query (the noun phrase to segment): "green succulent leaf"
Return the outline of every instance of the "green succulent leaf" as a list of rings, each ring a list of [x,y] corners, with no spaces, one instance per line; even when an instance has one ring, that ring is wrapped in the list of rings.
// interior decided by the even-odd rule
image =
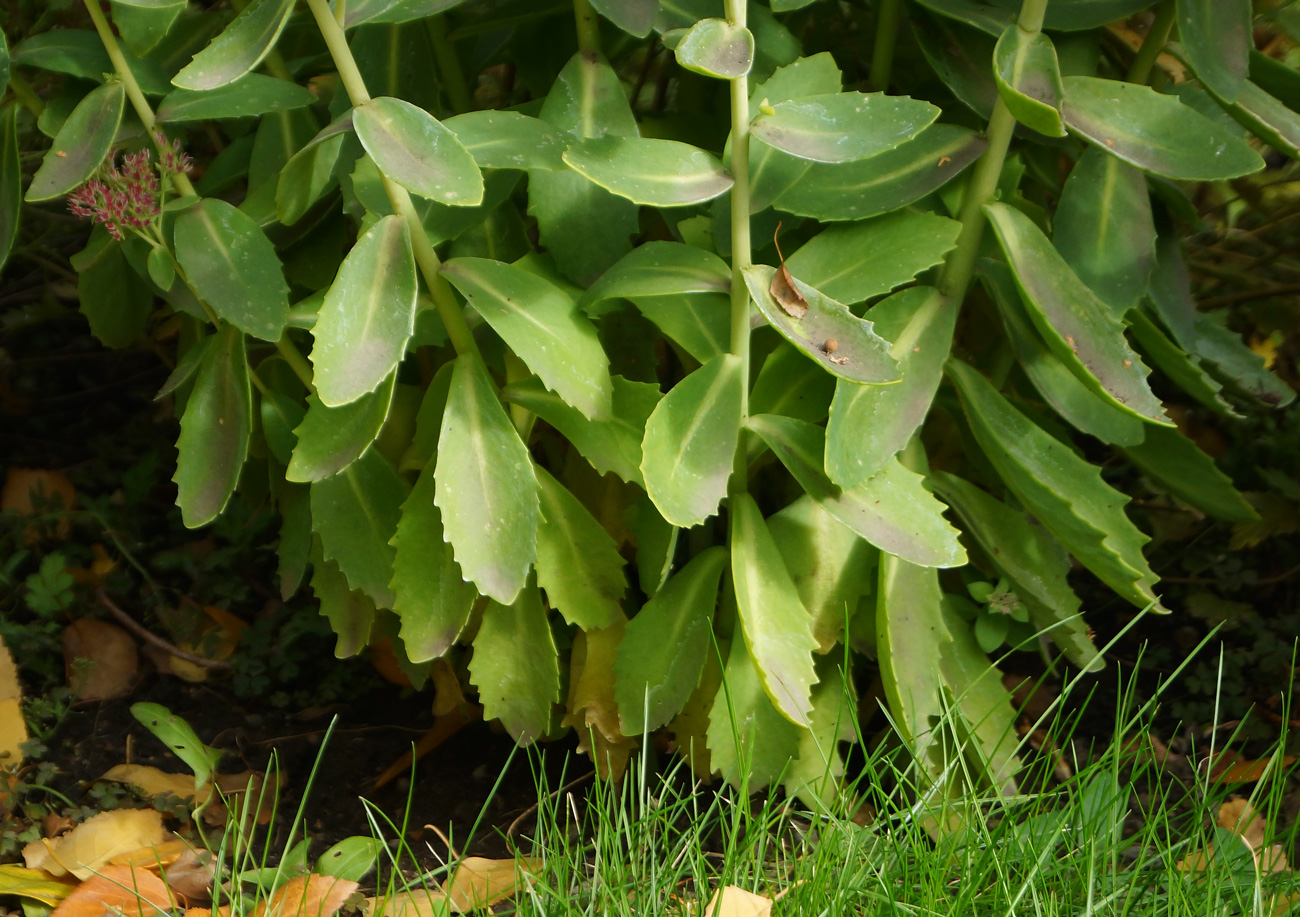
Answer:
[[[1015,208],[1003,203],[991,203],[984,207],[1009,263],[1029,314],[1051,350],[1092,390],[1115,406],[1144,421],[1168,424],[1161,401],[1151,392],[1147,379],[1148,371],[1124,337],[1124,327],[1112,310],[1082,283],[1031,219]]]
[[[488,110],[464,113],[445,120],[442,124],[455,133],[460,142],[469,152],[480,168],[555,171],[565,168],[563,159],[564,145],[557,133],[542,120],[511,111]]]
[[[1191,397],[1217,413],[1238,418],[1243,416],[1222,394],[1222,385],[1191,356],[1167,337],[1148,316],[1136,310],[1130,318],[1130,330],[1146,358],[1159,370]],[[1138,441],[1122,445],[1137,445]]]
[[[1233,485],[1231,478],[1218,469],[1213,459],[1179,431],[1165,428],[1148,427],[1142,443],[1124,448],[1125,455],[1146,475],[1178,498],[1213,517],[1236,523],[1259,521],[1258,513]]]
[[[106,233],[96,233],[81,255],[94,259],[78,264],[77,291],[80,310],[87,320],[92,334],[106,347],[121,349],[135,345],[145,332],[154,304],[154,295],[146,281],[131,267],[121,244],[111,241]]]
[[[969,626],[952,612],[945,610],[943,616],[949,639],[940,645],[940,668],[945,686],[945,693],[955,700],[953,723],[967,755],[979,763],[974,782],[1003,796],[1014,796],[1017,790],[1015,777],[1021,765],[1015,753],[1020,741],[1016,728],[1016,717],[1011,696],[1003,686],[1001,672],[989,660]],[[1011,618],[994,612],[976,620],[997,620],[1008,628]]]
[[[772,114],[762,113],[751,124],[752,135],[763,143],[799,158],[821,163],[844,163],[864,160],[895,149],[916,136],[933,123],[940,110],[926,102],[898,96],[842,92],[785,101],[772,106]]]
[[[550,607],[557,609],[569,623],[587,631],[598,630],[612,625],[622,614],[620,602],[628,586],[623,572],[624,562],[612,538],[579,500],[544,469],[537,468],[542,522],[539,529],[536,568],[538,585],[544,590]]]
[[[497,719],[519,745],[529,745],[548,731],[554,705],[561,701],[559,663],[554,639],[537,585],[530,584],[520,590],[514,602],[508,605],[493,601],[489,602],[473,644],[474,652],[469,665],[470,679],[478,689],[485,719]]]
[[[750,398],[750,413],[755,414],[770,413],[793,417],[813,423],[820,423],[826,420],[831,402],[839,380],[824,372],[819,363],[809,359],[799,350],[787,342],[781,342],[766,358],[751,391]],[[751,438],[750,443],[751,451],[758,443]]]
[[[1296,393],[1289,385],[1267,369],[1262,358],[1251,350],[1239,336],[1211,317],[1203,315],[1196,320],[1194,352],[1210,373],[1226,384],[1270,407],[1284,407],[1295,401]]]
[[[11,252],[19,228],[23,194],[22,187],[23,178],[17,132],[18,104],[12,103],[0,110],[0,270],[4,266]]]
[[[748,74],[753,64],[755,49],[754,36],[748,29],[719,18],[706,18],[695,22],[681,38],[674,51],[678,63],[685,69],[707,76],[723,79],[734,79]]]
[[[1151,5],[1141,0],[1058,0],[1049,6],[1044,19],[1044,28],[1051,30],[1068,31],[1082,31],[1094,29],[1119,20],[1124,20]],[[1021,8],[1020,0],[989,0],[992,4],[1011,13],[1018,13]]]
[[[328,620],[331,630],[336,634],[335,657],[340,659],[354,656],[367,646],[378,613],[374,601],[365,593],[351,588],[347,579],[340,570],[338,564],[323,557],[319,539],[315,539],[310,556],[313,571],[310,582],[319,606],[319,614]]]
[[[731,188],[734,181],[715,157],[691,145],[675,141],[627,137],[606,136],[582,141],[570,146],[563,154],[564,162],[587,179],[617,195],[642,205],[672,207],[703,203],[719,196]]]
[[[659,10],[659,0],[592,0],[592,7],[620,28],[638,38],[644,38],[650,33]]]
[[[530,456],[495,393],[492,382],[480,360],[469,354],[456,359],[437,449],[435,504],[441,510],[445,533],[466,578],[477,586],[479,591],[499,603],[514,602],[524,588],[531,567],[537,555],[537,534],[540,521],[538,484]]]
[[[133,54],[146,55],[169,33],[178,16],[187,8],[187,0],[110,0],[112,20],[127,47]]]
[[[819,682],[813,689],[811,723],[807,730],[801,731],[798,750],[785,775],[783,787],[787,795],[795,798],[814,811],[829,812],[831,807],[844,793],[843,778],[845,766],[840,743],[855,741],[857,716],[852,684],[845,676],[842,662],[829,656],[817,659]]]
[[[1300,159],[1300,115],[1279,100],[1248,80],[1242,84],[1233,103],[1220,97],[1219,102],[1232,117],[1254,134],[1282,153],[1294,159]]]
[[[285,474],[288,481],[303,483],[318,481],[338,473],[362,455],[377,438],[388,416],[394,393],[396,372],[389,374],[374,390],[346,404],[336,407],[325,405],[316,394],[308,394],[306,415],[294,432],[297,442]]]
[[[471,207],[482,203],[484,192],[483,177],[472,155],[462,144],[455,133],[423,109],[403,100],[390,97],[377,97],[354,109],[353,126],[363,146],[385,176],[416,195],[448,205]]]
[[[351,0],[347,3],[344,26],[349,29],[365,23],[378,24],[399,24],[416,21],[447,11],[467,2],[467,0]]]
[[[620,298],[633,300],[693,293],[728,293],[730,288],[730,270],[726,263],[714,253],[682,243],[666,241],[650,241],[639,246],[622,258],[600,277],[585,293],[579,303],[581,308],[591,310],[606,300]]]
[[[177,501],[186,527],[195,528],[213,521],[225,508],[236,486],[248,452],[251,430],[252,395],[243,334],[233,327],[227,326],[218,332],[213,343],[205,349],[180,422],[181,430],[177,443],[177,468],[172,479],[178,487]]]
[[[249,73],[230,83],[211,90],[175,90],[164,97],[158,108],[157,117],[159,121],[172,123],[243,117],[252,117],[272,112],[294,110],[312,105],[318,100],[308,89],[286,80],[255,73]]]
[[[209,781],[219,762],[222,752],[204,744],[188,723],[163,705],[149,702],[138,702],[131,705],[130,711],[134,718],[174,753],[194,774],[196,791]]]
[[[717,599],[719,583],[728,558],[726,548],[715,546],[700,553],[670,579],[650,598],[627,624],[615,664],[615,699],[618,705],[621,731],[628,736],[648,734],[671,721],[681,710],[700,681],[707,655],[711,652],[710,626]]]
[[[1000,37],[1009,25],[1013,24],[1013,14],[994,6],[972,0],[917,0],[919,5],[943,16],[963,23],[996,38]]]
[[[1233,178],[1257,172],[1264,167],[1263,159],[1249,147],[1240,134],[1183,103],[1176,96],[1161,94],[1146,86],[1086,76],[1065,77],[1065,105],[1062,112],[1068,128],[1110,153],[1143,170],[1175,180],[1208,181]]]
[[[727,488],[739,434],[744,381],[739,357],[726,353],[706,363],[676,384],[656,405],[646,424],[641,469],[647,492],[665,519],[677,526],[689,529],[715,514]]]
[[[251,0],[228,26],[201,51],[171,80],[176,87],[189,90],[210,90],[232,83],[256,68],[274,47],[286,25],[295,5],[294,0]]]
[[[999,38],[994,54],[994,75],[1001,98],[1016,119],[1039,133],[1054,137],[1067,136],[1060,114],[1064,93],[1056,50],[1050,38],[1040,31],[1026,32],[1017,25],[1009,25]]]
[[[1209,90],[1229,104],[1235,101],[1246,80],[1250,64],[1250,53],[1254,44],[1252,32],[1253,8],[1250,0],[1176,0],[1175,7],[1181,51],[1200,80]]]
[[[292,155],[280,170],[275,189],[275,210],[277,220],[286,226],[294,226],[308,211],[337,181],[336,170],[347,136],[340,131],[324,138],[317,137]]]
[[[114,139],[121,125],[125,104],[125,87],[120,81],[110,81],[92,90],[77,104],[55,136],[51,148],[45,155],[28,188],[26,200],[34,202],[46,200],[66,194],[93,176],[108,155]]]
[[[612,390],[607,357],[599,341],[596,330],[565,291],[540,276],[515,265],[481,258],[454,258],[443,265],[440,272],[545,384],[591,420],[610,417]]]

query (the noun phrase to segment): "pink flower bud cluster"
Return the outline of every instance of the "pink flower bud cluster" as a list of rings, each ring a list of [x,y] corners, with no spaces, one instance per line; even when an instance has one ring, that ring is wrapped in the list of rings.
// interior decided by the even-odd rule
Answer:
[[[113,154],[95,176],[68,195],[68,205],[73,214],[102,224],[113,238],[120,241],[124,238],[123,228],[143,229],[152,225],[160,213],[160,174],[178,174],[189,171],[192,165],[190,157],[181,151],[179,140],[168,143],[160,131],[156,136],[162,153],[158,172],[150,163],[151,155],[148,149],[125,155],[119,167]]]

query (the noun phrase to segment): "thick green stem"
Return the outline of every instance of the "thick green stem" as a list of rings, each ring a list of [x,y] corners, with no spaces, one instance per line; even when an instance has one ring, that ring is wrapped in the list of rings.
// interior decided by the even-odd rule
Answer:
[[[97,0],[83,0],[100,38],[131,103],[145,130],[161,156],[167,148],[166,136],[156,125],[156,118],[135,77]],[[194,196],[196,192],[188,177],[182,173],[173,173],[171,177],[177,191],[183,196]]]
[[[1175,19],[1175,5],[1173,0],[1166,0],[1157,8],[1155,16],[1143,42],[1136,55],[1126,76],[1127,81],[1137,83],[1146,83],[1156,60],[1166,45]]]
[[[426,18],[426,27],[449,102],[454,113],[458,114],[474,110],[473,96],[460,63],[460,59],[453,44],[449,39],[444,15],[440,14]]]
[[[284,334],[276,343],[277,350],[286,363],[303,384],[309,392],[315,393],[312,367],[290,339]]]
[[[428,238],[408,192],[401,186],[385,177],[383,183],[393,208],[406,222],[412,242],[414,257],[452,344],[458,354],[472,354],[481,359],[479,350],[453,292],[439,272],[441,262]],[[354,106],[364,105],[371,98],[355,60],[351,53],[344,33],[329,9],[326,0],[307,0],[346,90]]]
[[[13,91],[15,96],[34,116],[39,117],[44,109],[44,102],[37,96],[24,79],[17,74],[11,71],[9,78],[9,88]]]
[[[881,0],[878,10],[874,45],[869,76],[870,88],[879,91],[886,91],[891,77],[895,46],[898,32],[903,13],[903,0]]]
[[[579,49],[582,54],[598,54],[600,50],[599,25],[598,15],[587,0],[574,0],[574,10]]]
[[[749,153],[750,149],[749,82],[747,74],[730,80],[731,122],[731,170],[734,182],[731,192],[731,305],[730,352],[740,359],[742,370],[741,425],[748,417],[750,342],[750,298],[743,271],[752,264],[752,249],[750,225]],[[743,492],[747,486],[746,444],[742,426],[742,435],[737,447],[734,470],[730,486],[733,492]],[[745,29],[747,12],[745,0],[726,0],[726,15],[731,24]]]

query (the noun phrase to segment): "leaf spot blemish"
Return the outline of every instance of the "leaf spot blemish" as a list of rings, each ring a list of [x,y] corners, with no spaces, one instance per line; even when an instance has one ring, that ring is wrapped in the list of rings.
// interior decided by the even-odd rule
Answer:
[[[833,354],[838,348],[838,340],[832,337],[827,339],[824,344],[823,347],[824,352],[828,354]]]

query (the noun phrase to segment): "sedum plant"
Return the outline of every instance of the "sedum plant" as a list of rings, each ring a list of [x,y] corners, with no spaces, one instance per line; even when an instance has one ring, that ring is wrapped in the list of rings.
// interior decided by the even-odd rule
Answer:
[[[697,770],[757,789],[777,781],[815,806],[840,793],[840,742],[855,736],[855,671],[876,670],[892,722],[918,764],[918,787],[1015,792],[1014,710],[991,658],[1038,637],[1083,670],[1103,665],[1068,578],[1074,561],[1133,606],[1163,612],[1128,501],[1096,464],[1114,454],[1178,499],[1220,519],[1252,519],[1254,510],[1166,414],[1165,400],[1183,397],[1223,416],[1288,404],[1294,395],[1215,313],[1196,309],[1180,239],[1202,225],[1195,190],[1260,172],[1264,145],[1293,158],[1300,147],[1300,75],[1253,50],[1250,0],[868,0],[572,0],[250,0],[207,11],[176,0],[86,0],[87,26],[32,33],[4,54],[12,95],[2,119],[0,243],[16,240],[27,122],[52,139],[24,200],[58,201],[98,224],[73,262],[90,328],[110,347],[166,330],[180,342],[167,385],[180,419],[175,483],[185,525],[210,524],[239,490],[280,512],[279,583],[286,599],[308,582],[346,657],[387,636],[415,678],[443,657],[475,687],[484,712],[523,744],[573,727],[604,773],[618,773],[643,736],[664,729]]]

